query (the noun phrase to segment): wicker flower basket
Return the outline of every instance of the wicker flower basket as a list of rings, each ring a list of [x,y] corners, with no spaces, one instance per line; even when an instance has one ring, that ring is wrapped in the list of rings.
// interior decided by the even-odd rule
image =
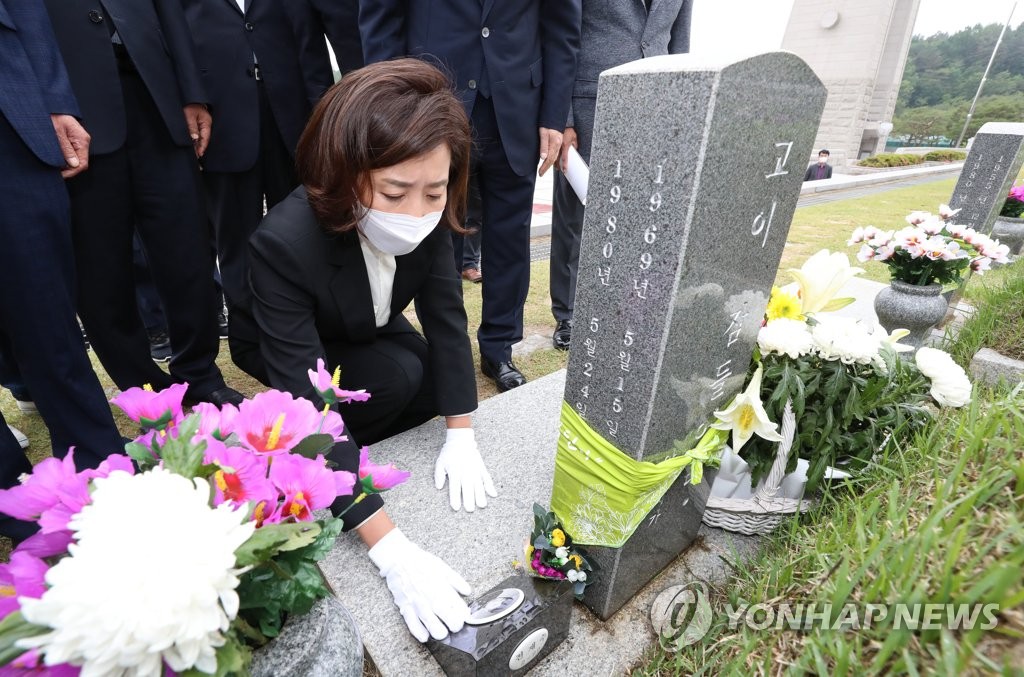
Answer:
[[[785,470],[794,439],[796,424],[790,401],[786,403],[781,430],[783,439],[779,445],[775,461],[767,477],[755,488],[751,488],[749,467],[736,453],[727,448],[706,505],[703,521],[706,525],[748,535],[768,534],[792,514],[805,512],[812,503],[802,498],[806,481],[807,462],[800,460],[796,471],[786,475]]]

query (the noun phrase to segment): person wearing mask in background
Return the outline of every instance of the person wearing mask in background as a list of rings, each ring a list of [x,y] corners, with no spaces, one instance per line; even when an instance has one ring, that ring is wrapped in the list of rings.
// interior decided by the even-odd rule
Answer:
[[[627,62],[658,55],[687,53],[689,49],[692,0],[670,0],[608,3],[595,0],[583,0],[581,43],[571,104],[563,144],[576,148],[585,162],[589,163],[594,124],[599,73]],[[562,172],[568,168],[568,152],[563,152],[560,162],[561,172],[554,176],[551,250],[549,262],[552,311],[556,324],[552,339],[554,347],[561,350],[569,350],[576,288],[584,207]]]
[[[805,173],[804,181],[810,181],[828,179],[832,178],[833,167],[827,163],[831,153],[826,149],[821,149],[818,154],[818,162],[810,165],[807,169]]]
[[[177,0],[44,0],[82,113],[82,124],[92,137],[89,171],[68,181],[79,287],[78,311],[95,354],[120,389],[150,385],[158,391],[176,382],[188,382],[187,402],[238,403],[243,396],[227,386],[215,362],[219,349],[217,307],[207,223],[203,210],[197,158],[203,156],[210,138],[212,122],[181,6]],[[151,360],[149,339],[140,317],[134,286],[132,241],[136,229],[148,257],[167,320],[171,346],[170,376]]]

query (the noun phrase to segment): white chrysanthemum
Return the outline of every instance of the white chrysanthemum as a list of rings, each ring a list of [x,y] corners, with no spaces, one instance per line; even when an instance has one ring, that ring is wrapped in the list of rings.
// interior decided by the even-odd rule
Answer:
[[[915,361],[919,370],[932,381],[931,396],[942,406],[955,407],[961,407],[967,404],[970,400],[972,392],[972,385],[965,371],[944,351],[927,347],[922,347],[916,352]]]
[[[819,322],[811,330],[812,337],[816,350],[824,360],[839,360],[846,364],[871,364],[879,354],[881,339],[862,324],[853,318],[830,316],[819,316]]]
[[[773,353],[788,355],[793,360],[807,354],[812,350],[814,343],[809,328],[805,322],[786,318],[779,318],[767,323],[758,333],[758,344],[763,354]]]
[[[239,610],[235,550],[253,534],[255,523],[245,521],[246,509],[233,510],[228,503],[209,508],[210,487],[203,479],[191,480],[158,468],[133,476],[119,471],[96,481],[91,503],[69,521],[78,541],[69,547],[70,556],[59,561],[45,576],[49,588],[40,599],[22,599],[22,610],[27,621],[52,628],[51,632],[21,641],[20,646],[41,648],[48,665],[67,663],[82,666],[82,677],[111,675],[161,677],[164,662],[178,673],[192,667],[211,674],[216,668],[215,649],[224,643],[223,633]]]

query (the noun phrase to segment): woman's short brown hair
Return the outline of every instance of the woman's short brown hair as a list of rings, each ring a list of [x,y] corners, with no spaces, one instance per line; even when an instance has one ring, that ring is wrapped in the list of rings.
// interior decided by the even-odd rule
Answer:
[[[369,193],[370,171],[396,165],[429,152],[446,143],[451,154],[447,201],[441,221],[454,231],[463,232],[471,139],[468,119],[446,76],[435,67],[418,59],[404,58],[370,65],[350,73],[327,91],[315,108],[297,146],[296,161],[299,178],[306,188],[309,202],[322,227],[328,231],[341,232],[353,229],[359,220],[359,196]]]

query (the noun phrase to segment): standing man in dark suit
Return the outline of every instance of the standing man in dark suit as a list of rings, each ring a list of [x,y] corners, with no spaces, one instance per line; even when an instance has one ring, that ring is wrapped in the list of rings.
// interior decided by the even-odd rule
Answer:
[[[431,2],[408,0],[360,0],[360,22],[364,54],[368,63],[409,55],[431,59],[449,74],[471,120],[476,142],[475,166],[481,192],[483,213],[482,258],[487,264],[487,283],[483,285],[482,321],[478,331],[482,373],[494,380],[500,392],[522,385],[527,381],[511,360],[511,346],[523,337],[523,310],[529,286],[530,259],[529,234],[538,156],[542,175],[559,156],[568,112],[580,36],[581,0],[442,0]]]
[[[79,313],[93,348],[113,380],[121,389],[149,384],[157,391],[176,382],[189,382],[189,401],[241,402],[241,395],[227,387],[215,361],[219,348],[209,237],[203,212],[196,156],[204,152],[212,126],[181,7],[173,0],[44,0],[82,113],[83,125],[92,136],[90,171],[69,181],[79,294]],[[136,229],[144,246],[166,314],[173,355],[169,375],[153,363],[147,334],[139,315],[133,271],[132,237]]]
[[[831,153],[826,149],[821,149],[818,154],[818,160],[816,164],[809,165],[805,173],[804,181],[824,180],[832,178],[833,167],[828,162]]]
[[[602,2],[595,0],[583,0],[581,46],[570,111],[563,143],[577,148],[584,161],[589,162],[593,134],[599,73],[627,62],[658,55],[686,53],[689,47],[692,0],[634,0],[627,2]],[[551,249],[549,262],[552,311],[556,324],[553,339],[554,348],[564,350],[569,349],[578,270],[579,252],[585,209],[563,174],[557,173],[554,180]],[[567,165],[567,154],[563,153],[561,163],[563,171]]]
[[[333,83],[333,69],[325,40],[329,41],[333,50],[341,76],[362,67],[364,63],[358,21],[358,0],[285,0],[285,6],[293,20],[300,51],[303,71],[314,90],[325,81]]]
[[[315,77],[305,78],[300,62],[300,50],[290,16],[281,0],[173,0],[183,4],[205,87],[220,124],[202,161],[210,219],[214,227],[224,294],[228,309],[229,345],[233,357],[258,339],[258,330],[251,316],[252,303],[248,277],[248,241],[264,215],[264,203],[269,211],[298,185],[294,164],[294,150],[314,104],[333,81],[329,75],[316,85]]]
[[[35,0],[0,0],[0,154],[4,165],[0,175],[0,317],[0,331],[11,356],[17,362],[38,409],[50,431],[55,456],[63,458],[73,444],[78,468],[93,467],[122,446],[103,392],[90,363],[75,316],[74,268],[67,193],[62,179],[87,170],[89,136],[75,118],[79,113],[45,9]],[[0,415],[0,488],[10,488],[32,467]],[[30,525],[9,518],[0,520],[0,534],[21,539],[31,534]]]

